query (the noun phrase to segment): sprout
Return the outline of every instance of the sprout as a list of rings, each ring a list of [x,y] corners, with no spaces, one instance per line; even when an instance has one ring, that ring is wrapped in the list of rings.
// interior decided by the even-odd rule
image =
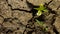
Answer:
[[[36,23],[40,25],[41,26],[45,25],[44,24],[43,22],[36,19]]]
[[[36,23],[40,26],[43,26],[43,30],[47,31],[48,29],[49,28],[45,25],[47,24],[43,24],[45,23],[36,19]]]
[[[48,12],[48,11],[44,5],[42,4],[40,4],[39,8],[33,8],[37,10],[38,10],[37,15],[37,16],[41,16],[43,12]]]

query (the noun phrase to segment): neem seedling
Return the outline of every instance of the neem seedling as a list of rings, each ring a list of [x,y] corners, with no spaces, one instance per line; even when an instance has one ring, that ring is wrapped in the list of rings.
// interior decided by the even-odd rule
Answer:
[[[37,15],[37,16],[41,16],[43,12],[48,12],[48,11],[44,5],[42,4],[40,4],[39,8],[33,8],[37,10],[38,10]]]

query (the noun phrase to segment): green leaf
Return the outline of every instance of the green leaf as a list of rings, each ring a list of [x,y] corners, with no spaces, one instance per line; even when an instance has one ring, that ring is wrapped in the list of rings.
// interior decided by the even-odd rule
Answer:
[[[47,12],[49,11],[46,9],[42,11]]]
[[[39,6],[40,10],[42,10],[46,9],[46,6],[45,8],[43,4],[40,4],[40,8]]]
[[[39,8],[35,8],[33,9],[40,10],[40,8]]]
[[[41,4],[40,3],[40,7],[43,7],[45,5]]]
[[[38,16],[41,16],[42,13],[43,12],[39,10],[37,13]]]
[[[36,23],[42,26],[45,24],[43,22],[36,19]]]
[[[40,10],[44,10],[45,9],[44,5],[43,7],[40,7]]]

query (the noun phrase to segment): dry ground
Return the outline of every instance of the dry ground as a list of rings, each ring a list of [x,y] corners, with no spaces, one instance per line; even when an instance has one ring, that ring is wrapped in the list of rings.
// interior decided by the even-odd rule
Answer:
[[[0,0],[0,34],[60,34],[60,1],[58,0]],[[34,20],[35,20],[36,16],[35,18],[36,14],[36,10],[32,9],[40,6],[38,5],[41,4],[41,3],[45,5],[46,5],[46,6],[49,11],[48,13],[44,13],[41,17],[36,17],[39,19],[44,22],[45,22],[45,23],[48,27],[49,29],[46,33],[43,29],[42,31],[41,28],[36,24]],[[49,15],[46,15],[47,14]]]

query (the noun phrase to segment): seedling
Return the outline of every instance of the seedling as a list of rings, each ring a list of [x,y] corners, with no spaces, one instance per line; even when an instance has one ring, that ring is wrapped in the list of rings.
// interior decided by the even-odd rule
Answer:
[[[37,10],[38,10],[37,15],[37,16],[41,16],[43,12],[48,12],[48,11],[44,5],[42,4],[40,4],[39,8],[33,8]]]
[[[40,25],[41,26],[45,25],[44,24],[43,22],[36,19],[36,23]]]
[[[47,31],[48,29],[44,23],[45,22],[40,21],[36,19],[36,22],[38,25],[43,27],[43,30]]]
[[[48,12],[48,11],[44,5],[42,4],[40,4],[39,8],[33,8],[37,10],[38,10],[37,15],[37,16],[41,16],[43,13],[44,12]],[[43,24],[45,23],[36,19],[36,23],[41,26],[43,26],[43,30],[44,28],[47,32],[48,28],[47,29],[45,24]]]

